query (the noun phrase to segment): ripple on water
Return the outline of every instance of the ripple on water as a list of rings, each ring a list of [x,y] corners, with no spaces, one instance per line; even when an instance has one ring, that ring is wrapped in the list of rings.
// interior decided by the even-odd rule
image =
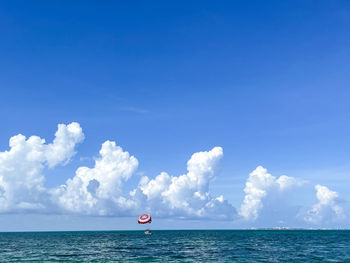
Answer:
[[[83,232],[16,233],[0,233],[0,262],[11,261],[28,261],[73,262],[93,261],[98,262],[225,262],[316,262],[324,261],[331,262],[350,262],[350,231],[260,231],[234,230],[228,231],[153,231],[152,236],[146,236],[141,232],[137,231]]]

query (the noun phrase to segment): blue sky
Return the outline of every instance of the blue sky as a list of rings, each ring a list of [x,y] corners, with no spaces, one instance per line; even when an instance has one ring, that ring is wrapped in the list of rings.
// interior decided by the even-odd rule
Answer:
[[[42,172],[45,178],[44,186],[49,189],[65,184],[67,179],[74,177],[76,169],[81,166],[93,167],[102,143],[107,140],[113,141],[138,159],[138,169],[123,183],[123,192],[127,193],[137,187],[142,176],[153,179],[164,170],[171,176],[186,174],[186,163],[195,152],[211,151],[216,145],[224,148],[218,171],[209,185],[211,196],[223,196],[238,212],[245,196],[244,188],[250,173],[261,165],[277,178],[283,174],[306,182],[293,190],[292,206],[305,211],[318,203],[314,186],[319,184],[338,194],[337,200],[329,201],[330,206],[341,206],[346,217],[349,188],[350,80],[350,4],[346,1],[153,1],[149,2],[137,1],[120,2],[104,1],[4,1],[0,9],[0,61],[0,120],[0,153],[9,150],[9,138],[20,133],[26,136],[37,135],[51,143],[58,124],[79,123],[86,138],[76,145],[74,156],[66,156],[70,161],[51,169],[46,167]],[[9,209],[0,216],[4,226],[0,230],[21,230],[20,223],[14,223],[13,218],[37,218],[24,229],[38,229],[37,221],[53,220],[63,216],[56,212],[36,213]],[[266,214],[265,219],[247,223],[241,220],[228,220],[233,227],[263,226],[279,222],[278,216],[270,220],[268,208],[275,205],[272,194],[262,199],[263,207],[259,215]],[[74,215],[64,212],[64,216],[78,217],[76,226],[68,219],[55,228],[72,229],[86,224],[86,228],[101,228],[101,223],[97,224],[87,215]],[[110,217],[98,217],[103,221],[124,223],[104,224],[110,228],[138,228],[117,214]],[[189,228],[197,225],[190,216],[176,221],[177,228]],[[340,223],[330,219],[325,223],[320,222],[315,226],[350,226],[348,219]],[[159,228],[172,228],[167,223],[171,215],[161,215]],[[197,218],[203,228],[224,224]],[[311,226],[298,220],[280,224]]]

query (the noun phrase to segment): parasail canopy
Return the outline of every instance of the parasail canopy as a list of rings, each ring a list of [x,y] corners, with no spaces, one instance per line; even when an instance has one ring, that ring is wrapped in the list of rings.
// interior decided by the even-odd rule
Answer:
[[[138,219],[138,223],[140,224],[144,224],[151,223],[152,221],[152,219],[150,215],[148,214],[142,214]]]

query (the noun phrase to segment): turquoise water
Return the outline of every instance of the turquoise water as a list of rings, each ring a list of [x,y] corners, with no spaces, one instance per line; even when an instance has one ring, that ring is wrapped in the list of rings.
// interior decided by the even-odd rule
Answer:
[[[139,231],[71,232],[39,232],[17,233],[0,233],[0,262],[10,261],[49,262],[163,262],[350,262],[350,231],[336,230],[251,230],[213,230],[203,231],[154,231],[150,237]]]

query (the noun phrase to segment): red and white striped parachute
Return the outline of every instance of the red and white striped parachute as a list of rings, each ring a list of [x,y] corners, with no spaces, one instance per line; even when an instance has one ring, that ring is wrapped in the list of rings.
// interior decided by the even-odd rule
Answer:
[[[138,223],[140,224],[144,224],[151,223],[152,221],[152,219],[150,215],[148,214],[142,214],[138,219]]]

